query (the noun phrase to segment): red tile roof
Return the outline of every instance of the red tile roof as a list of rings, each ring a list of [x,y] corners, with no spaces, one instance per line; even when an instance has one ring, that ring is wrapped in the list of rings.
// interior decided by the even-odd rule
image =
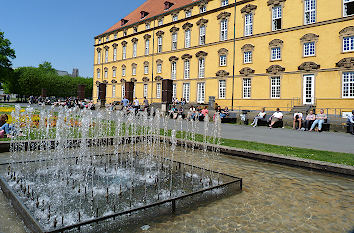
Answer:
[[[126,26],[131,25],[140,21],[148,19],[153,17],[179,8],[199,1],[200,0],[146,0],[144,3],[124,18],[126,20],[128,20],[128,22],[122,26],[121,24],[121,20],[107,30],[103,33],[100,35],[110,32],[114,31]],[[165,2],[167,1],[172,3],[175,4],[166,11],[165,8]],[[149,13],[146,18],[142,19],[141,18],[141,14],[142,10]]]

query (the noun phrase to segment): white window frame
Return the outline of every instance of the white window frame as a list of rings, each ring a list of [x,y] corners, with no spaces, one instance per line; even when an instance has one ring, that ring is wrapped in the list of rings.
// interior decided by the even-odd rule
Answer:
[[[127,50],[127,46],[125,44],[122,48],[122,58],[123,60],[127,58],[126,54]]]
[[[343,50],[341,51],[346,52],[353,52],[354,50],[354,36],[346,36],[348,37],[343,37],[343,41],[342,42],[343,46]]]
[[[186,100],[187,104],[190,100],[190,83],[183,83],[183,98]]]
[[[104,78],[107,79],[108,77],[108,69],[104,69]]]
[[[275,47],[271,48],[271,61],[276,61],[281,60],[281,47]]]
[[[126,75],[126,68],[124,67],[122,67],[122,76],[125,77]]]
[[[158,36],[158,44],[157,48],[158,46],[157,50],[159,50],[156,52],[161,53],[162,51],[162,47],[163,41],[162,36]]]
[[[176,61],[172,61],[171,64],[171,78],[172,80],[176,80],[177,69],[177,65]]]
[[[271,94],[271,98],[274,99],[279,99],[280,97],[281,91],[280,93],[281,89],[281,77],[279,76],[275,76],[270,78],[271,84],[271,90],[270,88],[271,93],[269,94]]]
[[[156,83],[156,98],[159,99],[161,98],[161,83]]]
[[[158,26],[162,26],[163,24],[163,19],[159,19],[158,22]]]
[[[145,41],[145,55],[149,55],[149,50],[150,40],[148,39],[146,40]]]
[[[226,41],[228,38],[228,19],[222,19],[220,23],[220,41]]]
[[[277,5],[272,8],[272,31],[274,31],[281,30],[282,28],[282,7],[281,5]],[[278,22],[280,18],[280,25],[278,25]]]
[[[177,32],[173,32],[172,35],[172,50],[177,50],[177,43],[178,37],[177,36]]]
[[[248,36],[253,35],[253,13],[249,13],[245,15],[245,19],[244,22],[245,20],[244,24],[245,22],[244,29],[244,36]]]
[[[229,0],[221,0],[221,7],[227,6],[229,4],[228,1]]]
[[[242,83],[243,90],[242,91],[242,97],[245,99],[250,99],[251,97],[251,78],[243,78]]]
[[[243,61],[245,65],[246,64],[252,63],[252,54],[253,56],[252,51],[245,51],[244,53],[244,57]]]
[[[201,25],[199,29],[199,45],[205,45],[206,41],[206,27],[205,25]]]
[[[184,61],[184,79],[189,79],[190,77],[190,61],[191,60],[187,59],[185,60]]]
[[[144,73],[145,75],[149,73],[149,66],[148,65],[144,65]]]
[[[227,55],[225,54],[223,54],[219,56],[219,66],[223,67],[227,66]]]
[[[113,69],[112,76],[114,78],[116,78],[116,69]]]
[[[136,66],[132,66],[132,75],[135,76],[136,75],[136,71],[137,67]]]
[[[197,103],[201,104],[205,102],[205,82],[199,82],[201,83],[197,83]]]
[[[97,56],[97,64],[100,64],[101,58],[101,53],[102,52],[98,51]]]
[[[348,15],[346,12],[346,4],[351,3],[353,3],[354,1],[354,0],[343,0],[343,17],[351,16],[354,15],[354,14]]]
[[[316,22],[316,16],[317,18],[316,11],[316,0],[305,0],[304,3],[304,24],[306,25],[311,24]]]
[[[205,78],[205,59],[206,58],[202,57],[198,59],[198,74],[199,78]]]
[[[113,61],[116,61],[117,59],[117,49],[118,48],[114,47],[113,52]]]
[[[221,99],[225,99],[226,97],[226,80],[219,80],[218,85],[218,98]]]
[[[313,41],[309,42],[307,42],[303,44],[303,56],[306,57],[315,56],[316,50],[316,43]]]
[[[133,52],[132,56],[133,58],[137,57],[137,42],[134,42],[133,45]]]
[[[201,7],[200,5],[199,11],[200,9],[200,13],[205,13],[206,11],[206,5],[202,5]]]
[[[185,10],[185,18],[188,18],[192,16],[192,14],[191,10],[187,10],[186,12]]]
[[[354,98],[354,72],[352,71],[348,71],[350,72],[343,72],[342,75],[342,98]],[[346,92],[348,93],[345,93],[345,89],[349,89]]]
[[[117,39],[117,33],[114,33],[114,39]]]
[[[150,22],[149,22],[145,24],[145,28],[146,30],[150,29]]]
[[[116,85],[112,85],[112,98],[116,97]]]
[[[124,98],[125,96],[125,83],[122,83],[121,86],[121,97]]]
[[[98,70],[97,68],[97,78],[100,79],[101,74],[99,73],[101,73],[99,68]]]
[[[108,49],[107,47],[105,50],[105,63],[108,63],[108,58],[109,54]]]
[[[160,63],[158,64],[157,65],[157,72],[158,74],[162,73],[162,64]]]
[[[186,30],[185,31],[185,48],[190,48],[191,46],[191,31],[192,30],[188,29]]]
[[[171,86],[173,87],[172,90],[172,97],[175,98],[176,98],[177,94],[177,84],[175,83]]]
[[[174,22],[178,21],[178,16],[179,15],[175,14],[173,15],[172,16],[172,21]]]
[[[145,96],[142,96],[147,98],[148,96],[148,84],[144,84],[143,89],[143,95]]]

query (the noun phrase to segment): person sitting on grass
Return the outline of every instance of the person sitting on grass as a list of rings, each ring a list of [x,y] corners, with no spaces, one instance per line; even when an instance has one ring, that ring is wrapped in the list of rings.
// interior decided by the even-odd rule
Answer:
[[[317,124],[318,126],[318,127],[317,131],[321,131],[322,130],[322,126],[324,122],[327,118],[327,116],[328,115],[324,114],[324,110],[322,109],[321,109],[319,114],[316,115],[316,119],[313,123],[309,131],[312,131],[316,126]]]
[[[274,124],[282,120],[283,116],[283,113],[279,111],[281,110],[278,108],[277,107],[276,112],[274,112],[270,119],[271,123],[270,122],[269,128],[272,128]]]
[[[258,120],[263,119],[264,119],[264,118],[266,115],[265,108],[262,108],[262,111],[258,113],[258,115],[256,116],[251,124],[254,128],[255,127],[258,125]]]
[[[305,121],[305,130],[309,130],[311,126],[315,120],[316,118],[315,114],[313,114],[313,110],[310,110],[308,115],[306,116]]]
[[[354,110],[352,110],[352,114],[350,115],[348,115],[347,122],[347,123],[349,127],[349,131],[353,136],[354,134],[353,126],[354,124]]]
[[[293,128],[295,131],[296,127],[296,122],[298,122],[299,126],[298,128],[300,131],[302,122],[303,114],[300,112],[296,112],[295,114],[294,112],[293,124]]]

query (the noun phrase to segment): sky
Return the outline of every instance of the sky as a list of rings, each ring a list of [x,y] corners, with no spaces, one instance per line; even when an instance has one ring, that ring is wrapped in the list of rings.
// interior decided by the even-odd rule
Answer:
[[[73,68],[79,68],[79,76],[88,77],[92,77],[93,73],[94,37],[102,33],[119,21],[143,3],[146,0],[104,0],[100,1],[86,0],[0,0],[0,31],[5,32],[5,38],[9,39],[12,43],[11,47],[15,49],[16,57],[13,61],[13,68],[24,66],[37,66],[45,61],[50,61],[55,69],[71,72]]]

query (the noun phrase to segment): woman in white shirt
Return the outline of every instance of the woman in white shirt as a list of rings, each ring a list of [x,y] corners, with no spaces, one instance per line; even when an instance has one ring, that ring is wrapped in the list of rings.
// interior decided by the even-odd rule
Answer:
[[[263,108],[261,112],[259,112],[257,116],[256,116],[251,124],[252,125],[254,126],[252,127],[256,127],[258,123],[259,118],[260,119],[264,119],[265,115],[266,115],[265,108]]]

